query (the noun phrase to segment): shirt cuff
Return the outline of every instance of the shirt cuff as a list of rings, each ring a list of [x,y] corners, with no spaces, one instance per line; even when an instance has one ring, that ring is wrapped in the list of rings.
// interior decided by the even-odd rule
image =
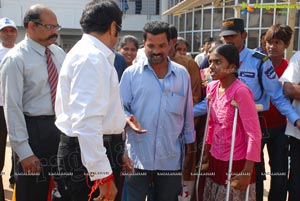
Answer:
[[[30,146],[27,141],[26,141],[19,143],[11,141],[10,141],[12,148],[17,154],[19,158],[20,161],[22,161],[22,160],[27,158],[33,155],[34,155],[33,151],[32,151]]]
[[[191,131],[184,131],[184,143],[187,144],[193,143],[195,140],[195,131],[193,130]]]

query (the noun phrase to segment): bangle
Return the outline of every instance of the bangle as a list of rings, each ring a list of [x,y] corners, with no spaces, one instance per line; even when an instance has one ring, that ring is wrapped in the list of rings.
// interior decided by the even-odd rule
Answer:
[[[103,185],[111,181],[112,180],[114,180],[114,178],[113,174],[110,174],[110,175],[106,177],[99,180],[98,179],[98,184],[101,185]]]

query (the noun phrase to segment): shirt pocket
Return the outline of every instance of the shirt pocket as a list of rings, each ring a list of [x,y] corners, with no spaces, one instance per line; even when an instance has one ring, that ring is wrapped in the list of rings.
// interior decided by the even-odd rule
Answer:
[[[176,115],[183,116],[184,116],[185,100],[185,96],[182,96],[178,94],[174,93],[170,93],[167,100],[167,105],[166,110],[171,113]]]

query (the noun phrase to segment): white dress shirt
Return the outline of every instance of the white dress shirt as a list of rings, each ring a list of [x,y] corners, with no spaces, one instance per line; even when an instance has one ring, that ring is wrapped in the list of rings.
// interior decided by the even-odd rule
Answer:
[[[284,82],[289,82],[295,84],[299,84],[300,82],[300,51],[297,51],[292,57],[289,62],[289,64],[287,68],[284,72],[282,76],[280,77],[279,81]],[[286,133],[286,135],[292,136],[300,140],[300,131],[290,121],[288,121],[285,133]],[[300,101],[296,99],[294,99],[292,104],[298,113],[299,115],[300,113]]]
[[[123,131],[125,124],[125,116],[120,96],[118,78],[117,73],[113,65],[115,56],[111,49],[104,45],[101,41],[90,35],[84,34],[82,38],[71,50],[67,55],[62,67],[59,77],[56,100],[56,105],[55,109],[57,117],[56,124],[59,129],[68,136],[74,137],[78,137],[81,151],[82,163],[87,169],[89,173],[94,173],[90,180],[100,179],[107,176],[112,172],[109,161],[106,155],[106,150],[103,144],[103,134],[119,134]]]

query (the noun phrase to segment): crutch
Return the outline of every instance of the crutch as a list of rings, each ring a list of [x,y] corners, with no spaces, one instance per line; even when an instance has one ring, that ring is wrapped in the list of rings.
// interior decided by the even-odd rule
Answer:
[[[237,124],[238,112],[238,107],[236,101],[233,100],[231,103],[231,105],[233,105],[235,109],[234,116],[233,127],[232,132],[232,136],[230,152],[230,156],[228,168],[227,179],[226,197],[226,201],[229,201],[230,189],[231,181],[230,183],[231,177],[232,168],[233,158],[234,148],[236,133]],[[248,190],[249,185],[247,188],[247,192]],[[248,197],[247,195],[246,198]],[[248,201],[247,199],[246,201]]]
[[[197,173],[198,171],[196,182],[196,201],[199,201],[199,197],[198,192],[199,182],[201,173],[201,169],[203,157],[204,151],[205,142],[207,137],[208,125],[210,113],[211,106],[209,105],[207,113],[207,117],[205,127],[203,139],[203,143],[201,148],[201,152],[199,164],[197,169],[198,169]],[[211,98],[210,93],[209,95],[208,93],[206,97],[206,98],[208,102]]]
[[[227,182],[226,197],[226,201],[229,201],[230,190],[231,180],[232,165],[233,159],[234,148],[236,133],[237,122],[238,114],[238,106],[236,102],[236,101],[233,100],[231,103],[235,108],[233,125],[232,136],[231,146],[230,153],[230,157],[228,169],[227,178]],[[248,185],[245,193],[245,201],[248,201],[249,197],[249,191],[250,185]],[[256,105],[256,110],[259,111],[261,111],[263,108],[263,106],[259,104]]]

